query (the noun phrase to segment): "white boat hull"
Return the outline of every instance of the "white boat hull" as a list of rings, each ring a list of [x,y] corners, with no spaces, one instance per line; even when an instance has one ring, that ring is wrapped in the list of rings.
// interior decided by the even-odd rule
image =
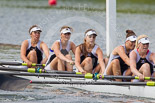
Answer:
[[[155,94],[154,90],[155,92],[155,87],[141,86],[125,86],[109,85],[101,85],[103,86],[99,85],[85,85],[87,86],[83,85],[85,86],[75,87],[78,88],[83,89],[89,91],[98,92],[111,93],[124,95],[131,96],[141,97],[150,98],[154,98],[155,100]]]
[[[152,86],[126,86],[110,85],[88,85],[87,83],[85,84],[63,84],[63,82],[61,81],[79,81],[94,82],[94,80],[86,79],[82,79],[72,78],[74,79],[68,78],[60,78],[62,79],[58,78],[41,77],[37,78],[39,77],[25,76],[20,76],[20,77],[28,79],[34,81],[43,81],[41,82],[48,81],[57,81],[62,82],[62,84],[46,84],[49,85],[54,86],[58,87],[58,86],[63,88],[64,87],[69,87],[76,88],[88,91],[97,92],[110,93],[114,94],[118,94],[130,96],[142,97],[147,98],[151,98],[155,99],[155,88],[154,86],[150,87]],[[97,80],[100,81],[108,81],[106,80]]]
[[[49,81],[58,81],[62,82],[62,84],[46,84],[49,85],[59,87],[71,87],[80,89],[94,92],[100,92],[107,93],[118,94],[130,96],[143,97],[147,98],[151,98],[155,99],[155,86],[127,86],[110,85],[90,85],[86,84],[88,83],[79,85],[77,84],[74,85],[70,84],[63,84],[63,82],[61,81],[79,81],[94,82],[94,80],[88,79],[72,78],[73,79],[69,78],[61,78],[61,79],[57,77],[44,77],[28,76],[17,76],[20,77],[24,78],[34,81],[42,81],[40,82]],[[100,81],[106,81],[104,80],[97,80]],[[3,72],[5,71],[0,71]]]

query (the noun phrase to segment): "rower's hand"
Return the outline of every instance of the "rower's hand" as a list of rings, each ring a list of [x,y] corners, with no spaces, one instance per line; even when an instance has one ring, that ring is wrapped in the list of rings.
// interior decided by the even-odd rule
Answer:
[[[105,71],[106,70],[101,69],[99,72],[99,74],[103,75]]]
[[[74,65],[75,63],[75,62],[71,60],[69,61],[68,61],[70,65]]]
[[[83,74],[84,74],[88,73],[84,70],[79,71]]]
[[[32,62],[28,61],[27,63],[27,67],[32,67]]]
[[[140,74],[138,76],[140,81],[144,81],[144,75]]]

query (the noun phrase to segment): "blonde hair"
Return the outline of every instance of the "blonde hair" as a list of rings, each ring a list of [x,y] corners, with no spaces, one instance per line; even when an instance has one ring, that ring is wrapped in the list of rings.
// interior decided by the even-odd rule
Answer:
[[[139,36],[138,37],[136,41],[136,44],[135,49],[136,49],[140,48],[138,46],[138,41],[142,38],[148,37],[148,36],[144,34]]]
[[[63,30],[61,29],[68,28],[72,31],[70,32],[73,32],[73,30],[71,27],[67,26],[64,26],[62,28],[61,26],[60,32]]]

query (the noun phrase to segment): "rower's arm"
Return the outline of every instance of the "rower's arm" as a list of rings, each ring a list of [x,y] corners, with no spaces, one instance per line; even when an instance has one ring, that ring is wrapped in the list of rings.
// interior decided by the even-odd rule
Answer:
[[[26,51],[28,47],[28,40],[26,40],[22,42],[21,48],[20,53],[21,51],[20,55],[22,60],[28,64],[28,67],[30,67],[32,63],[31,60],[30,62],[26,56]]]
[[[130,54],[130,63],[131,65],[130,66],[131,72],[135,75],[139,76],[142,75],[137,69],[136,66],[136,60],[137,56],[135,52],[136,51],[132,51]]]
[[[21,48],[20,53],[21,51],[20,55],[22,60],[27,63],[29,61],[26,56],[26,50],[28,46],[28,41],[26,40],[22,42]]]
[[[79,71],[80,72],[85,72],[83,68],[80,63],[81,58],[80,60],[81,54],[80,46],[78,46],[77,48],[76,46],[75,55],[75,65]]]
[[[103,60],[103,53],[101,49],[99,47],[96,52],[98,57],[99,64],[101,68],[100,72],[98,73],[103,74],[105,70],[105,64]]]
[[[55,42],[53,46],[53,49],[56,56],[60,59],[64,61],[72,63],[74,61],[67,59],[69,58],[67,58],[61,53],[60,48],[59,42]]]
[[[72,41],[71,44],[71,49],[74,55],[75,55],[76,46],[75,45]]]
[[[151,53],[150,58],[151,62],[152,60],[155,65],[155,53]]]
[[[45,64],[48,58],[49,54],[49,50],[47,45],[43,42],[41,42],[41,45],[40,45],[45,55],[45,57],[42,62],[42,64]]]
[[[117,49],[117,52],[118,54],[127,65],[130,66],[130,62],[129,58],[126,54],[123,46],[119,46]]]

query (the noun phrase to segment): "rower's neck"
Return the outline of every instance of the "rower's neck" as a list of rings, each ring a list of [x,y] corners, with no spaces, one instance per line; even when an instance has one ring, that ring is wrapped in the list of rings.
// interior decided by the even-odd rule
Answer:
[[[126,49],[126,50],[128,54],[131,50],[127,48]]]
[[[66,46],[68,43],[68,39],[67,41],[63,40],[61,40],[61,42],[62,46]]]
[[[126,52],[129,53],[131,50],[128,45],[129,44],[125,43]]]
[[[87,49],[93,49],[95,45],[96,44],[89,44],[87,43],[86,45]]]
[[[35,40],[31,39],[31,45],[36,45],[37,44],[39,40]]]
[[[140,56],[141,57],[145,57],[147,54],[147,52],[144,52],[140,50],[138,50],[138,52]]]

